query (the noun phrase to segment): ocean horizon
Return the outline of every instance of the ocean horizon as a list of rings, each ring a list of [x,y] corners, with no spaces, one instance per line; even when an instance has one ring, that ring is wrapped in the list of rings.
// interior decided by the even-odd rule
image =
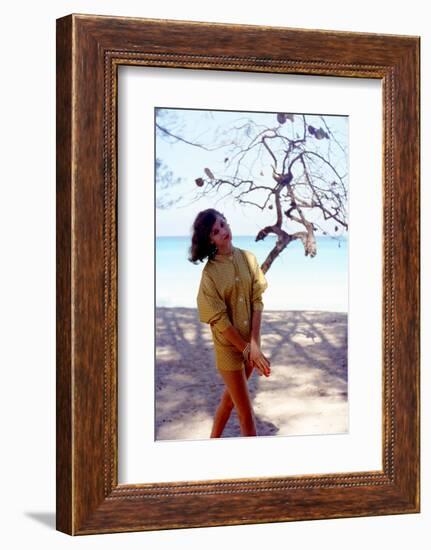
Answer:
[[[348,312],[348,238],[342,237],[318,236],[316,240],[317,244],[317,254],[314,258],[306,257],[301,241],[292,241],[274,262],[266,274],[268,287],[263,296],[264,307],[268,310],[300,310]],[[196,299],[202,270],[206,262],[194,265],[187,259],[191,242],[190,236],[158,236],[155,243],[156,273],[156,307],[181,307],[196,308]],[[233,246],[253,252],[261,265],[274,245],[275,236],[269,236],[263,241],[256,242],[254,236],[237,236],[233,238]]]

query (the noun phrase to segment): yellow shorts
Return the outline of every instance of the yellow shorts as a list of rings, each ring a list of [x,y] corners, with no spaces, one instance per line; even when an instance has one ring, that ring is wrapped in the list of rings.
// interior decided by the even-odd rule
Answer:
[[[229,347],[225,347],[217,346],[215,350],[216,367],[218,370],[229,371],[237,371],[245,369],[245,365],[244,358],[241,352],[235,349],[230,349]]]

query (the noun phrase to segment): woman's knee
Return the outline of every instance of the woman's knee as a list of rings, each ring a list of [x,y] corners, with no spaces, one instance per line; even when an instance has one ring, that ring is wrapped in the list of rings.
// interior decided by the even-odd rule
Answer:
[[[218,406],[218,414],[226,415],[230,415],[233,409],[234,405],[232,400],[229,395],[227,391],[226,390],[222,397]]]
[[[229,408],[233,408],[234,404],[231,397],[229,392],[228,389],[225,389],[223,394],[222,396],[221,403],[224,407]]]
[[[227,402],[232,402],[232,403],[241,415],[245,415],[247,410],[251,410],[251,405],[248,390],[247,380],[244,371],[233,371],[229,372],[227,371],[222,374],[226,385],[224,397]]]

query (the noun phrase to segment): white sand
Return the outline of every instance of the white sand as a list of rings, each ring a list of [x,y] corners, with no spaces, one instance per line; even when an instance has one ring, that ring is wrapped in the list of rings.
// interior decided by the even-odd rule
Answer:
[[[260,377],[254,372],[249,381],[249,388],[255,413],[258,436],[344,433],[348,428],[347,378],[347,314],[341,313],[298,311],[264,311],[261,334],[262,351],[271,361],[271,374],[269,378]],[[214,365],[212,340],[209,327],[198,320],[196,308],[157,308],[156,387],[156,440],[187,439],[209,439],[214,414],[224,388],[224,384]],[[239,436],[240,432],[235,410],[225,429],[223,437]]]

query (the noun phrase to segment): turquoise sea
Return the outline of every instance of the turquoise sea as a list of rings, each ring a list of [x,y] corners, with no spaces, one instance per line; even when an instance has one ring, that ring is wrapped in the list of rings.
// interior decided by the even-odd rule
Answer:
[[[346,238],[317,237],[317,254],[314,258],[306,257],[301,241],[293,241],[274,262],[266,275],[269,287],[262,296],[266,310],[311,310],[348,312],[348,242]],[[190,236],[179,237],[156,237],[156,307],[196,307],[196,296],[204,263],[195,265],[188,261],[188,252],[190,245]],[[256,242],[253,236],[242,236],[233,238],[233,246],[252,251],[261,264],[273,246],[274,237],[269,236],[264,241]]]

